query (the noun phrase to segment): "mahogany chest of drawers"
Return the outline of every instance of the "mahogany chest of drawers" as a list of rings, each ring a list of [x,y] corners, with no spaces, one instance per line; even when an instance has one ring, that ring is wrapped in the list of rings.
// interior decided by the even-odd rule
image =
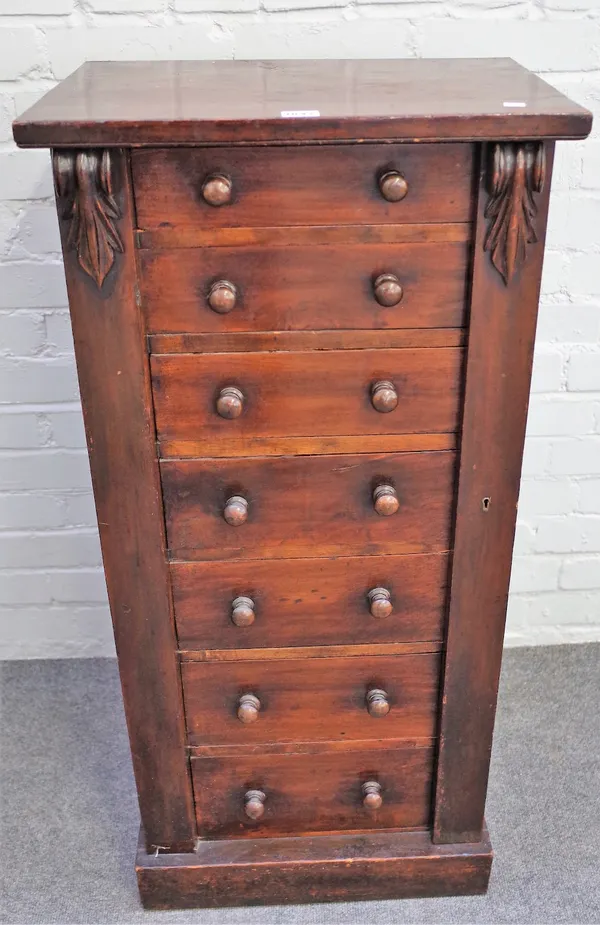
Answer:
[[[54,176],[89,453],[142,820],[137,869],[143,902],[158,907],[418,896],[485,892],[492,860],[484,812],[555,139],[585,138],[591,115],[517,65],[505,60],[465,61],[95,63],[83,66],[14,124],[18,144],[53,148]]]

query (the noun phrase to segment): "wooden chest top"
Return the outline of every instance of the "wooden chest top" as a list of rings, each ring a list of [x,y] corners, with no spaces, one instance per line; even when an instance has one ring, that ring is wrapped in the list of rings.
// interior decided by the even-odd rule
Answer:
[[[490,138],[584,138],[591,127],[591,114],[511,59],[492,59],[281,61],[88,62],[49,93],[13,124],[18,145],[49,147],[138,146],[304,140],[468,140]]]

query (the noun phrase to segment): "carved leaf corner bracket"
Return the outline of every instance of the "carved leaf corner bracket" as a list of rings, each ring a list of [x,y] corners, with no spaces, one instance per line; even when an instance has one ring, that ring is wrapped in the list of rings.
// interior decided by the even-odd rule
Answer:
[[[498,143],[493,146],[489,177],[489,199],[485,209],[485,218],[490,220],[484,243],[484,250],[490,252],[492,263],[502,276],[506,285],[510,283],[516,272],[526,262],[527,246],[538,241],[535,224],[537,207],[533,194],[542,192],[545,180],[546,166],[545,148],[543,143],[512,143]]]
[[[55,151],[53,159],[54,177],[59,205],[64,203],[61,218],[70,223],[66,243],[67,249],[76,251],[78,261],[81,267],[95,282],[100,290],[115,260],[115,254],[124,250],[117,223],[122,216],[112,189],[110,151],[100,151]]]

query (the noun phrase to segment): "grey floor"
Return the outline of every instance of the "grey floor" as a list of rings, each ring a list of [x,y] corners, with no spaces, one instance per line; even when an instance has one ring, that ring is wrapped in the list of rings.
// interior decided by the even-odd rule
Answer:
[[[514,923],[538,925],[545,923],[600,924],[600,644],[509,651],[505,658],[492,767],[487,815],[496,853],[489,893],[486,897],[160,913],[143,912],[138,902],[133,867],[138,818],[116,667],[112,659],[12,662],[0,664],[2,717],[0,747],[2,839],[0,921],[13,925],[23,923],[97,925],[104,923],[203,923],[207,925],[327,923],[391,923]]]

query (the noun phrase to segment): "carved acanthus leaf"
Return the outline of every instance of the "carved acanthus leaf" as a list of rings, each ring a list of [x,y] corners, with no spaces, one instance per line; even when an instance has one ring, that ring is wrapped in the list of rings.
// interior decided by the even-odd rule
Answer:
[[[103,152],[91,151],[56,151],[54,155],[54,177],[59,202],[64,204],[61,217],[70,223],[66,245],[68,249],[75,249],[80,267],[101,287],[114,262],[116,253],[124,251],[117,224],[122,216],[112,190],[110,152],[105,149]]]
[[[545,159],[545,148],[543,143],[509,143],[495,143],[492,152],[489,180],[490,198],[485,209],[485,217],[490,220],[484,243],[484,250],[490,252],[492,262],[508,286],[517,270],[526,260],[527,246],[538,241],[535,224],[537,207],[533,194],[541,192],[544,186],[546,166]]]

